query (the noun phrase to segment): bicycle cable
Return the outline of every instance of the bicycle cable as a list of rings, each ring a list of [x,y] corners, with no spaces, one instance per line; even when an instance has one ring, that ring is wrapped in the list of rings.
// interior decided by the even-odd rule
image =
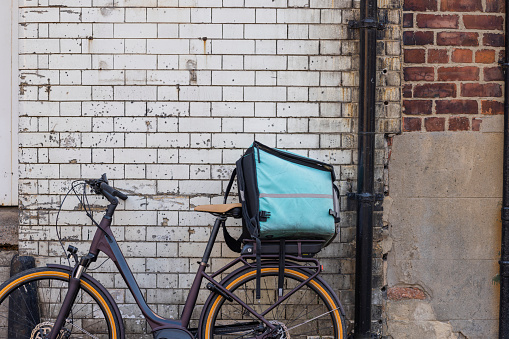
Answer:
[[[58,240],[66,258],[67,258],[69,268],[71,266],[70,259],[67,255],[61,236],[61,234],[60,230],[58,226],[58,219],[64,203],[66,199],[71,192],[72,190],[76,195],[75,187],[79,185],[75,185],[80,181],[76,180],[71,182],[71,187],[67,192],[64,197],[60,205],[56,216],[55,225],[56,232]],[[81,185],[85,183],[83,183],[78,184]]]
[[[93,219],[93,211],[88,200],[88,197],[86,191],[86,187],[87,183],[85,181],[85,183],[82,195],[83,199],[83,202],[80,200],[87,216],[90,218],[97,228],[98,227],[106,236],[110,237],[109,236],[105,230]],[[88,268],[87,271],[93,271],[98,269],[111,258],[107,257],[103,262],[96,267],[94,268]]]
[[[103,233],[107,235],[107,233],[94,219],[92,214],[93,212],[87,197],[86,190],[87,182],[80,180],[76,180],[71,182],[71,188],[67,192],[64,197],[59,207],[56,218],[55,223],[55,227],[57,235],[58,240],[66,258],[68,262],[68,266],[71,267],[70,257],[68,256],[63,243],[60,230],[58,224],[59,215],[62,210],[63,205],[66,199],[71,192],[72,191],[78,200],[81,206],[84,210],[86,214],[92,221],[94,225],[100,229]],[[101,267],[110,258],[107,258],[98,266],[92,269],[87,270],[91,271],[95,270]],[[80,198],[80,194],[75,189],[81,186],[83,186],[83,190]]]

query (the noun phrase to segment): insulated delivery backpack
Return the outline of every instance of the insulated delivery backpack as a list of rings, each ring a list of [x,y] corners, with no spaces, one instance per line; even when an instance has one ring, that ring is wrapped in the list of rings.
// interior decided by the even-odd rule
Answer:
[[[335,223],[339,222],[339,191],[334,184],[335,176],[333,167],[329,164],[281,150],[269,147],[255,141],[237,162],[225,195],[225,202],[236,173],[240,200],[242,205],[243,233],[235,246],[230,246],[234,241],[223,227],[228,246],[235,251],[240,252],[240,240],[251,237],[259,244],[261,240],[275,239],[300,240],[321,240],[324,247],[328,245],[336,235],[336,228]]]

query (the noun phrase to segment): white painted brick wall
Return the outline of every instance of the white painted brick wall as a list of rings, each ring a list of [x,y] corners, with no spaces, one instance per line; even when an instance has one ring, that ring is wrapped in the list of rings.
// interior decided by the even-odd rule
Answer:
[[[36,255],[40,263],[60,262],[61,251],[54,228],[55,213],[71,181],[82,178],[96,178],[107,172],[113,186],[125,191],[131,198],[120,204],[114,219],[114,231],[134,272],[150,303],[181,302],[196,270],[195,259],[201,256],[214,217],[191,211],[196,204],[219,203],[235,162],[255,139],[264,143],[335,164],[341,187],[347,187],[354,179],[355,134],[353,118],[356,107],[356,57],[347,30],[347,21],[352,18],[351,1],[309,0],[72,0],[27,1],[20,1],[19,17],[20,23],[20,156],[21,252]],[[76,210],[78,202],[68,197],[61,213],[62,234],[78,244],[82,255],[95,229],[83,213]],[[132,298],[122,290],[125,286],[111,265],[104,265],[94,275],[114,290],[123,311],[137,315]],[[213,267],[217,269],[232,253],[219,243],[214,250]],[[181,306],[156,306],[177,317]],[[105,206],[105,200],[89,197],[94,205]]]

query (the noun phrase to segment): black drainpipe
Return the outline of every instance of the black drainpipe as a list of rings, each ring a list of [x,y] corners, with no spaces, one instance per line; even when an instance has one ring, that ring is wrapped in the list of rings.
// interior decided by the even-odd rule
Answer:
[[[504,140],[503,163],[503,205],[501,213],[502,225],[502,235],[500,267],[500,298],[499,321],[499,339],[509,339],[509,72],[508,68],[509,64],[509,24],[508,20],[509,6],[509,0],[505,1],[506,14],[505,27],[505,57],[502,65],[504,72]]]
[[[354,338],[371,338],[371,306],[372,284],[372,258],[373,236],[373,216],[375,197],[374,191],[375,117],[376,64],[376,39],[377,29],[382,28],[377,19],[377,0],[361,0],[360,9],[360,22],[349,22],[350,28],[360,28],[360,67],[359,71],[360,81],[358,133],[358,155],[357,194],[349,195],[357,199],[356,248],[355,294],[355,303]]]

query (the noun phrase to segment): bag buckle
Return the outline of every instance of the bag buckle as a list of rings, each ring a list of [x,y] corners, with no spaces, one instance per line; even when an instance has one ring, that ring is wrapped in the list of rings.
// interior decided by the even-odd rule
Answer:
[[[333,216],[334,220],[335,224],[336,223],[340,222],[340,216],[339,212],[332,210],[334,209],[329,209],[329,215]]]
[[[260,211],[259,213],[260,221],[262,222],[266,222],[269,217],[270,219],[271,213],[272,212],[264,211]]]

